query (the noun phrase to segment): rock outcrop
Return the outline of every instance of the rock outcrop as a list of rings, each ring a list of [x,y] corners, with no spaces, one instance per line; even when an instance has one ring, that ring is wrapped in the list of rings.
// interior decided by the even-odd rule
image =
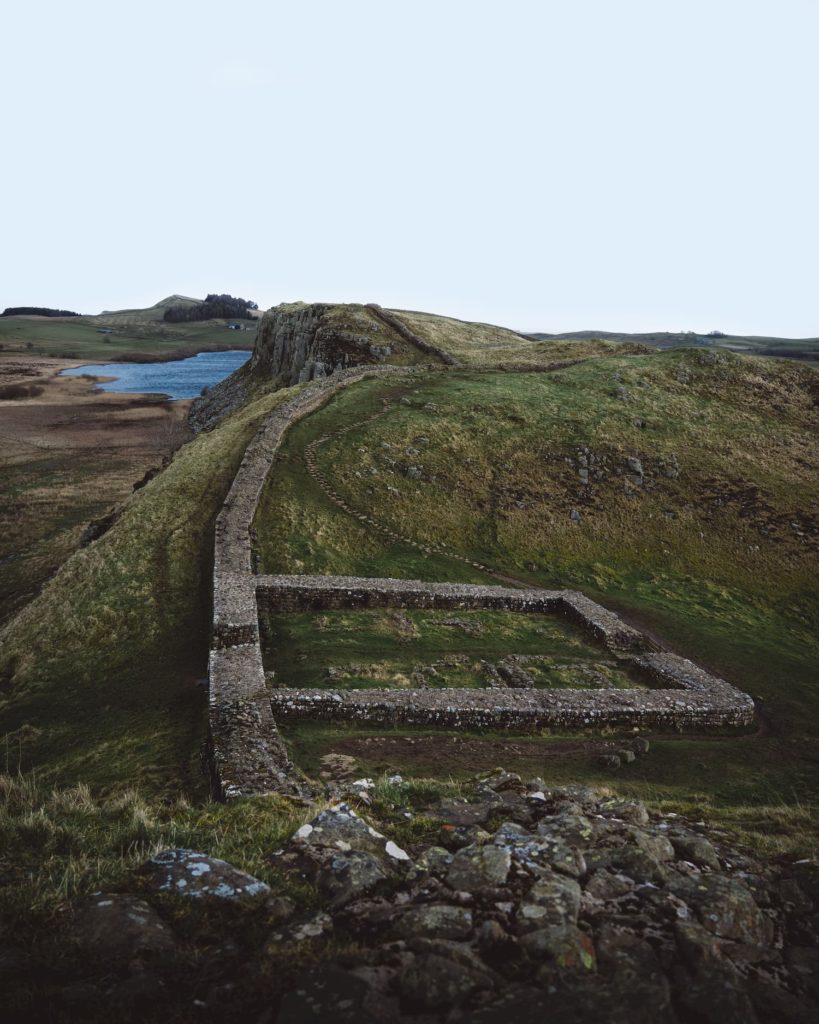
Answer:
[[[54,977],[49,997],[77,1012],[96,999],[121,1010],[116,1019],[187,1020],[192,1005],[199,1020],[379,1024],[451,1024],[455,1022],[583,1024],[804,1024],[817,1018],[819,868],[814,861],[766,863],[726,842],[724,835],[674,813],[655,814],[637,800],[607,796],[583,786],[555,788],[498,768],[431,805],[398,776],[378,796],[378,814],[360,805],[364,782],[327,786],[325,802],[269,857],[273,891],[227,863],[179,849],[159,853],[136,876],[144,895],[99,895],[79,901],[67,920],[69,942],[62,951],[72,969]],[[208,901],[192,900],[191,884],[212,873],[228,892],[213,890]],[[258,891],[256,899],[237,899],[237,879],[243,892]],[[205,902],[209,913],[191,913]]]
[[[227,378],[211,388],[193,403],[189,417],[190,426],[196,433],[213,428],[226,416],[250,399],[260,383],[269,389],[271,380],[281,388],[324,378],[341,371],[359,367],[391,364],[408,366],[419,363],[452,363],[446,353],[424,341],[407,329],[396,316],[376,306],[298,302],[282,304],[267,311],[261,321],[250,360]]]
[[[286,386],[315,379],[355,366],[393,361],[414,347],[390,325],[380,319],[369,308],[351,305],[289,303],[274,307],[265,314],[259,328],[254,352],[250,362],[250,371],[279,379]]]

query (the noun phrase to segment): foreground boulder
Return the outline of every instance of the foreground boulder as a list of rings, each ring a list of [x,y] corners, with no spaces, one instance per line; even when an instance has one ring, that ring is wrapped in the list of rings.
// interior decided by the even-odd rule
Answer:
[[[158,891],[192,898],[226,900],[245,900],[267,895],[271,890],[266,883],[224,861],[199,852],[185,849],[170,849],[159,853],[149,860],[145,868]]]
[[[335,962],[333,970],[349,973],[361,1020],[444,1022],[452,1020],[581,1024],[587,1021],[746,1024],[810,1020],[816,1008],[816,960],[808,954],[806,936],[817,939],[819,900],[815,865],[794,866],[789,872],[809,879],[801,883],[785,869],[763,865],[717,841],[673,815],[657,818],[640,801],[605,798],[581,786],[549,791],[539,779],[527,785],[510,773],[498,772],[478,783],[474,801],[444,801],[424,812],[440,820],[446,849],[426,843],[412,849],[412,862],[389,863],[388,840],[344,805],[322,813],[298,833],[278,861],[313,879],[333,918],[332,943],[354,942],[356,964]],[[352,867],[366,856],[367,873]],[[290,1014],[295,1003],[289,996],[283,1006]],[[332,1020],[328,1013],[303,1019]]]
[[[390,882],[401,878],[410,863],[410,857],[405,851],[371,826],[345,802],[323,811],[294,834],[286,848],[275,856],[276,865],[294,868],[312,882],[331,908],[336,909],[368,893],[388,887]]]
[[[176,943],[170,930],[155,910],[144,900],[134,896],[117,894],[96,894],[82,901],[75,909],[69,928],[69,940],[81,949],[86,956],[104,961],[127,961],[137,957],[145,959],[165,957],[175,951]]]
[[[271,856],[271,888],[233,866],[193,851],[171,850],[156,856],[134,880],[148,895],[98,895],[78,903],[70,925],[70,944],[81,956],[61,990],[61,1006],[88,1007],[101,998],[126,1020],[190,1019],[249,1020],[278,1024],[354,1021],[396,1024],[587,1024],[814,1024],[819,1006],[819,864],[765,864],[677,815],[654,816],[640,801],[607,798],[584,787],[548,788],[541,778],[526,783],[511,773],[495,772],[470,789],[470,800],[444,801],[421,811],[373,804],[413,841],[399,843],[372,825],[348,802],[322,809]],[[161,1015],[163,1002],[175,1000],[175,1009]],[[175,922],[172,933],[157,910]]]

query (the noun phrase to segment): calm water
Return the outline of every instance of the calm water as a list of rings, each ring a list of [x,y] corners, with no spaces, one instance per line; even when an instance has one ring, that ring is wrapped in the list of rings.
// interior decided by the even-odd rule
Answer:
[[[79,376],[85,374],[106,377],[117,377],[113,381],[101,383],[97,386],[103,391],[133,393],[158,393],[167,395],[170,399],[184,399],[198,397],[205,386],[211,387],[232,373],[247,361],[251,353],[247,351],[222,351],[202,353],[185,359],[166,362],[144,363],[121,362],[104,364],[89,364],[63,371],[64,375]]]

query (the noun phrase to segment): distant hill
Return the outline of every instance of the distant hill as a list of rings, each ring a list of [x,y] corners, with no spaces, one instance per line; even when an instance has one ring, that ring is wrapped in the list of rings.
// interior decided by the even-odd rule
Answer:
[[[18,316],[68,317],[75,317],[81,315],[73,311],[56,309],[47,307],[43,307],[21,306],[23,307],[7,307],[0,315],[1,317]]]
[[[247,324],[240,329],[227,330],[232,318],[217,317],[197,322],[168,323],[164,318],[168,311],[202,306],[204,300],[173,293],[148,308],[106,310],[97,315],[10,315],[0,316],[0,352],[7,354],[24,353],[103,362],[178,358],[204,351],[252,348],[257,324]]]
[[[731,335],[720,332],[701,334],[693,332],[664,332],[630,333],[595,330],[584,330],[554,334],[537,332],[526,335],[536,341],[586,341],[597,339],[614,342],[635,342],[663,349],[670,349],[682,347],[703,347],[720,348],[747,354],[797,359],[819,360],[819,337],[798,339],[758,336]]]
[[[96,318],[88,318],[93,319],[105,318],[107,320],[116,320],[120,322],[162,322],[167,311],[172,308],[181,307],[194,307],[201,304],[203,300],[177,294],[173,294],[161,300],[150,307],[143,309],[129,309],[109,311],[104,311]]]

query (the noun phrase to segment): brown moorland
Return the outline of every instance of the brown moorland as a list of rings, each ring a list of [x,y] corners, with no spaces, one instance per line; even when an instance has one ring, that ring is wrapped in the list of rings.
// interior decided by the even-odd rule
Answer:
[[[94,389],[95,377],[59,377],[60,370],[80,365],[79,361],[17,355],[0,359],[0,536],[0,564],[3,568],[0,590],[0,623],[30,600],[77,546],[88,523],[105,516],[123,502],[150,469],[157,467],[189,436],[186,423],[189,401],[169,402],[156,396],[103,393]]]

